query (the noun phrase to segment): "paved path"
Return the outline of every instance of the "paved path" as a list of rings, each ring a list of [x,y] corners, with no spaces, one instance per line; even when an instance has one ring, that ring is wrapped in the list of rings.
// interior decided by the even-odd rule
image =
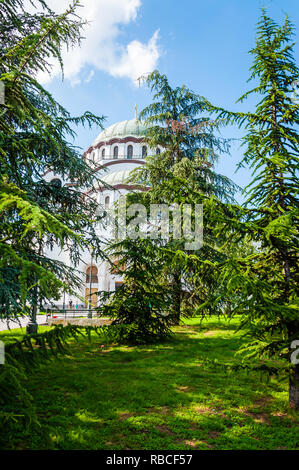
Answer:
[[[0,320],[0,331],[4,331],[4,330],[20,328],[20,324],[21,324],[21,328],[22,327],[25,329],[29,319],[28,317],[22,317],[24,318],[20,318],[20,323],[14,321],[10,321],[7,323],[8,322],[4,320]],[[46,322],[46,315],[37,315],[37,323],[40,324],[45,324]]]

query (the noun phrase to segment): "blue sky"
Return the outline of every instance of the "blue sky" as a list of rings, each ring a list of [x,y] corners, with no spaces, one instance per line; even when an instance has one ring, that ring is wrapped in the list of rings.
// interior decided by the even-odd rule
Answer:
[[[233,110],[244,110],[253,109],[254,103],[252,99],[242,104],[235,104],[236,100],[251,86],[246,83],[253,57],[247,52],[254,46],[256,27],[262,5],[266,7],[269,15],[281,25],[287,13],[295,25],[298,26],[299,0],[207,0],[94,0],[99,8],[93,15],[95,22],[94,36],[87,43],[93,51],[93,55],[89,62],[81,60],[78,70],[74,72],[74,64],[78,57],[69,55],[66,67],[66,79],[62,82],[60,77],[56,76],[44,85],[74,116],[88,110],[98,115],[106,115],[105,127],[115,122],[134,117],[134,106],[136,102],[139,111],[151,101],[151,95],[145,87],[138,87],[132,80],[134,62],[128,69],[125,62],[137,60],[140,64],[138,72],[144,67],[155,67],[168,76],[170,83],[174,86],[185,84],[195,92],[204,96],[217,105]],[[250,181],[250,169],[243,169],[235,173],[236,167],[242,156],[242,151],[239,147],[239,142],[235,142],[232,147],[230,156],[223,156],[216,169],[243,187]],[[84,150],[90,146],[100,131],[99,129],[86,130],[79,128],[76,143]],[[224,130],[225,137],[240,138],[245,132],[231,127]],[[127,55],[126,48],[128,44],[132,44],[132,57]],[[96,44],[97,31],[102,41]],[[72,81],[72,74],[77,77]],[[298,56],[298,46],[295,50]]]

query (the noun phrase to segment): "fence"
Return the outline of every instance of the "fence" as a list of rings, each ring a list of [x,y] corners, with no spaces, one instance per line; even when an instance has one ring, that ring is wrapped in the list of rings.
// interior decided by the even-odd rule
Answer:
[[[47,308],[46,311],[47,319],[50,318],[63,318],[65,319],[70,318],[87,317],[94,316],[98,316],[98,312],[93,308],[67,308],[63,309],[55,308]]]

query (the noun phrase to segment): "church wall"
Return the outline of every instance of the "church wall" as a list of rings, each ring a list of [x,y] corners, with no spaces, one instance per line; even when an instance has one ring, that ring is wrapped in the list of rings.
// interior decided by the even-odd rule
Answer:
[[[98,176],[104,178],[113,173],[133,170],[142,164],[142,146],[146,144],[142,142],[140,137],[132,137],[128,136],[122,139],[113,138],[113,136],[108,139],[114,142],[102,145],[98,140],[85,154],[86,158],[94,161],[100,165],[105,165],[106,171],[99,169]],[[84,302],[87,290],[91,287],[93,294],[96,290],[109,291],[114,291],[116,286],[119,286],[122,281],[122,277],[109,272],[110,266],[107,262],[102,260],[92,261],[92,264],[96,266],[98,270],[98,283],[92,282],[90,285],[86,278],[86,270],[91,264],[91,255],[86,249],[82,254],[82,260],[76,268],[81,271],[82,287],[78,293],[83,299],[65,294],[64,299],[67,306],[71,298],[74,307],[77,303],[81,306]],[[125,195],[128,191],[123,181],[122,184],[116,184],[116,189],[107,189],[100,186],[97,191],[90,195],[96,199],[103,208],[104,206],[106,197],[109,196],[110,206],[119,199],[120,195]],[[67,251],[62,252],[58,247],[54,247],[53,251],[48,251],[48,256],[55,259],[59,259],[70,266],[70,260]],[[101,225],[97,229],[98,236],[103,239],[111,236],[111,231],[109,227],[105,230]],[[44,177],[46,181],[50,182],[56,175],[51,171],[47,171]],[[127,158],[128,147],[131,144],[133,148],[132,159],[141,161],[134,162]],[[113,159],[113,148],[118,145],[118,159]],[[63,301],[63,297],[54,304],[62,306]],[[148,150],[148,155],[155,153],[155,150]],[[102,151],[105,150],[105,158],[102,160]],[[62,180],[62,184],[69,184],[69,182]],[[117,160],[127,160],[119,162]]]

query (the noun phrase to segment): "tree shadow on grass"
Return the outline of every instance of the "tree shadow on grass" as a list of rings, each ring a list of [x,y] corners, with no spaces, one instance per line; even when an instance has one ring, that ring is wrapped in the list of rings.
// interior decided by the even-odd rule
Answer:
[[[58,359],[44,365],[28,378],[28,386],[34,398],[42,428],[32,433],[30,439],[17,438],[12,445],[23,448],[60,449],[212,449],[260,449],[295,448],[297,431],[295,418],[287,414],[287,397],[285,384],[273,381],[268,384],[260,381],[256,375],[230,374],[212,366],[202,366],[206,357],[217,359],[231,359],[241,340],[237,337],[193,335],[194,325],[190,325],[189,331],[181,329],[172,341],[163,344],[134,347],[117,346],[100,349],[101,341],[94,339],[90,344],[85,340],[72,344],[69,356]]]
[[[16,332],[13,329],[8,332],[0,332],[0,340],[4,342],[6,344],[13,343],[17,341],[21,341],[23,338],[26,331],[26,330],[24,327],[21,331],[21,329]]]

